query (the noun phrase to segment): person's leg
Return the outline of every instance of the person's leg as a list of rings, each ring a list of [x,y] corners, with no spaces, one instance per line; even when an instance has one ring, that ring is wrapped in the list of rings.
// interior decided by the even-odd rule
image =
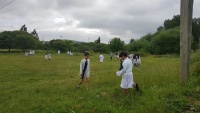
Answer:
[[[80,86],[83,82],[84,79],[81,78],[81,81],[79,82],[78,87],[80,87]]]
[[[123,87],[123,92],[124,94],[128,94],[129,96],[130,92],[129,89],[124,89]]]
[[[137,89],[135,90],[139,91],[139,85],[136,83],[133,84],[133,86]]]
[[[89,78],[86,78],[87,86],[87,90],[88,90],[90,85]]]

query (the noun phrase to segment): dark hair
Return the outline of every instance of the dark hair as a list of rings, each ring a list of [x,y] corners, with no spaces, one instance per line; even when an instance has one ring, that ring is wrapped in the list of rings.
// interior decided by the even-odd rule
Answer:
[[[86,51],[84,54],[84,56],[88,56],[89,54],[90,53]]]
[[[120,51],[119,57],[125,56],[126,58],[127,56],[127,52],[123,51],[121,53]]]

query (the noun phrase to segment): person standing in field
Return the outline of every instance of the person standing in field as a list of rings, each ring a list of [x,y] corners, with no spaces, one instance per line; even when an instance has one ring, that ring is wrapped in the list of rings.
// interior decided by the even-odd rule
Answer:
[[[100,59],[100,63],[103,63],[104,57],[102,54],[100,54],[99,59]]]
[[[58,55],[60,55],[60,50],[58,50]]]
[[[112,62],[113,53],[111,51],[110,55],[110,59]]]
[[[45,56],[45,60],[50,60],[48,58],[48,54],[46,52]]]
[[[119,54],[120,59],[123,60],[122,64],[122,68],[121,70],[116,72],[117,77],[118,76],[121,76],[122,75],[121,85],[120,86],[123,90],[125,94],[130,94],[129,88],[131,88],[135,87],[137,91],[139,91],[139,87],[137,83],[134,83],[133,78],[132,68],[133,66],[132,61],[127,57],[127,53],[123,51]]]
[[[28,53],[29,52],[25,51],[25,57],[28,57]]]
[[[87,89],[89,89],[89,82],[90,70],[90,66],[89,53],[87,52],[84,53],[84,58],[81,60],[80,65],[80,75],[81,79],[79,84],[78,85],[79,88],[82,83],[83,83],[85,77],[86,79],[87,85]]]
[[[119,53],[116,53],[116,58],[119,59]]]

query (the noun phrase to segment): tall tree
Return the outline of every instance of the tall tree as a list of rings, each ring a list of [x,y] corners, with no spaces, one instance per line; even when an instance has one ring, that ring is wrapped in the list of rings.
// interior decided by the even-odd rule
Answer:
[[[101,43],[100,39],[100,35],[99,37],[96,41],[95,39],[95,43]]]
[[[35,37],[30,34],[26,35],[28,34],[19,34],[16,36],[16,40],[15,38],[16,42],[17,48],[22,49],[20,50],[25,51],[27,49],[36,49],[38,43],[36,42],[38,41]]]
[[[15,37],[14,37],[12,32],[8,31],[3,31],[5,32],[0,33],[0,48],[8,48],[9,53],[10,51],[10,50],[13,46],[14,48],[15,42]]]
[[[122,39],[115,37],[117,38],[113,38],[110,42],[109,47],[111,50],[111,51],[115,52],[122,51],[125,49],[125,45],[123,41],[120,40]]]
[[[129,43],[130,44],[134,42],[135,40],[136,39],[131,39]]]
[[[172,19],[168,19],[164,21],[164,26],[165,30],[172,28],[174,28],[178,26],[180,26],[180,15],[174,15]]]
[[[192,32],[193,36],[192,49],[195,50],[198,48],[199,48],[200,42],[200,18],[194,18],[192,24]]]
[[[180,30],[179,28],[176,28],[172,29],[164,30],[156,34],[153,38],[151,42],[152,48],[152,50],[154,54],[165,54],[169,53],[169,54],[173,53],[177,53],[177,55],[180,51]]]

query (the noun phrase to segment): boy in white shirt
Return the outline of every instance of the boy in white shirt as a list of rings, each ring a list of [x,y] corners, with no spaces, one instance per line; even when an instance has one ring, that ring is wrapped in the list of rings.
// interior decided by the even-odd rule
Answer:
[[[133,78],[132,68],[133,66],[132,61],[127,57],[127,53],[125,52],[121,52],[119,55],[120,59],[123,60],[122,66],[123,68],[119,71],[116,72],[117,77],[118,76],[121,76],[122,75],[121,87],[124,91],[124,93],[129,94],[130,94],[129,88],[131,88],[135,87],[137,91],[139,91],[139,87],[137,83],[134,83]]]
[[[80,74],[81,80],[79,84],[78,85],[79,88],[82,83],[83,83],[85,77],[86,79],[87,85],[87,89],[89,89],[89,83],[90,69],[90,65],[89,54],[90,53],[86,52],[84,54],[84,59],[81,60],[80,65]]]

